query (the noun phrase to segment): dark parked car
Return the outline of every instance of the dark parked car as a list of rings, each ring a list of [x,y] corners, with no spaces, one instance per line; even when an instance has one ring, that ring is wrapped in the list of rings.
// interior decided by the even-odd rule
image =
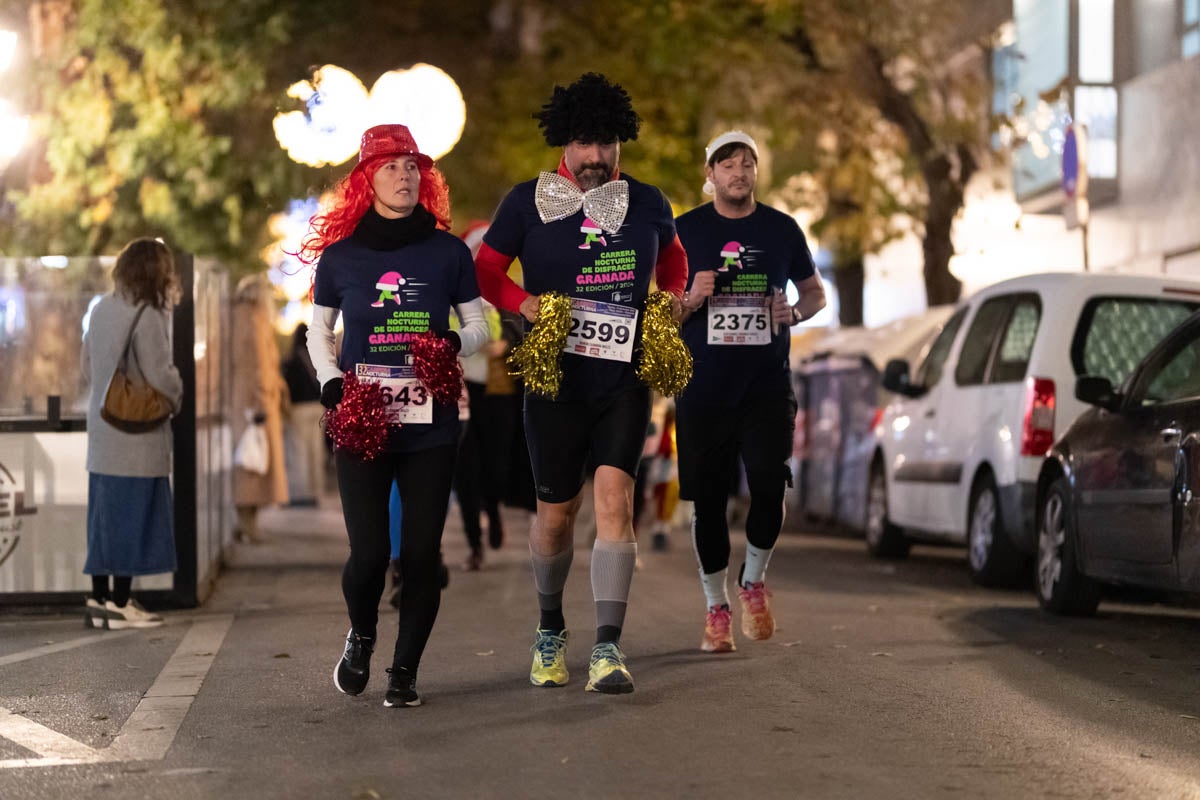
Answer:
[[[1039,530],[1036,588],[1041,606],[1054,613],[1087,615],[1095,612],[1105,584],[1113,583],[1170,591],[1200,592],[1200,313],[1193,314],[1173,330],[1144,358],[1118,390],[1105,378],[1081,376],[1075,385],[1076,398],[1091,405],[1053,446],[1041,471],[1037,487]]]

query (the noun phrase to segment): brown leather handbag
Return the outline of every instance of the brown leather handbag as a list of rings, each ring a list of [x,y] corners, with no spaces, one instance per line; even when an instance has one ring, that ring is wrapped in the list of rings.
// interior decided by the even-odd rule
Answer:
[[[134,364],[137,364],[136,351],[131,350],[134,331],[147,305],[142,305],[138,310],[130,327],[121,357],[106,390],[104,401],[100,411],[102,417],[107,423],[120,430],[130,433],[147,432],[156,429],[168,420],[174,409],[168,398],[142,378],[135,379],[128,373],[128,361],[132,351]],[[140,364],[137,373],[141,374]]]

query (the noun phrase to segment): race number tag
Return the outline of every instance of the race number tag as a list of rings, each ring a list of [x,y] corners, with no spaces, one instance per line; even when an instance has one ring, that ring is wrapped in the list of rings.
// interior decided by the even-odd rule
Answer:
[[[433,400],[427,389],[416,379],[413,366],[393,366],[356,364],[356,375],[361,381],[378,383],[381,387],[389,424],[428,424],[433,422]]]
[[[572,299],[571,325],[564,351],[587,357],[626,362],[631,362],[638,313],[637,309],[595,301]]]
[[[707,344],[712,345],[765,345],[771,343],[770,311],[763,296],[749,295],[725,295],[708,297],[708,331]]]

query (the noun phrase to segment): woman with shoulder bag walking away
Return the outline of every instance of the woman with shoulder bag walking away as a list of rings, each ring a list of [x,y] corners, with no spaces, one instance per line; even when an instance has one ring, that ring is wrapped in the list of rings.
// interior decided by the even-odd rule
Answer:
[[[461,392],[461,373],[454,356],[471,354],[489,339],[468,246],[449,232],[449,194],[443,178],[403,124],[376,125],[363,133],[357,166],[335,187],[333,206],[314,217],[299,257],[316,265],[313,290],[314,314],[307,344],[321,387],[321,403],[332,410],[327,423],[335,442],[335,463],[350,551],[341,582],[351,626],[333,677],[337,690],[355,696],[366,689],[389,558],[389,494],[395,481],[402,505],[398,634],[383,705],[390,708],[421,705],[415,686],[418,666],[440,605],[439,552],[454,472],[459,428],[457,400]],[[345,326],[340,355],[335,352],[334,325],[340,313]],[[448,329],[452,307],[463,323],[458,334]]]
[[[177,301],[179,290],[172,256],[165,244],[145,237],[130,242],[118,256],[113,273],[114,291],[102,298],[92,311],[82,347],[82,370],[90,388],[87,418],[87,467],[89,474],[86,574],[92,575],[93,591],[86,603],[85,624],[100,628],[153,627],[162,624],[162,618],[144,610],[130,595],[133,576],[173,572],[176,568],[172,498],[170,485],[172,433],[168,420],[140,433],[108,423],[102,410],[109,385],[119,367],[130,381],[148,383],[168,401],[173,412],[179,409],[183,392],[182,380],[172,361],[170,310]]]

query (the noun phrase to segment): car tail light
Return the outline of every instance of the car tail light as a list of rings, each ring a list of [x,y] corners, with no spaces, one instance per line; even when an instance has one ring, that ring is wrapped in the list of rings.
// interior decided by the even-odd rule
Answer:
[[[879,426],[882,420],[885,408],[881,406],[876,408],[872,417],[868,430],[872,432]]]
[[[1022,456],[1042,456],[1049,450],[1054,440],[1055,410],[1055,386],[1052,379],[1029,377],[1026,381],[1026,399],[1020,452]]]

